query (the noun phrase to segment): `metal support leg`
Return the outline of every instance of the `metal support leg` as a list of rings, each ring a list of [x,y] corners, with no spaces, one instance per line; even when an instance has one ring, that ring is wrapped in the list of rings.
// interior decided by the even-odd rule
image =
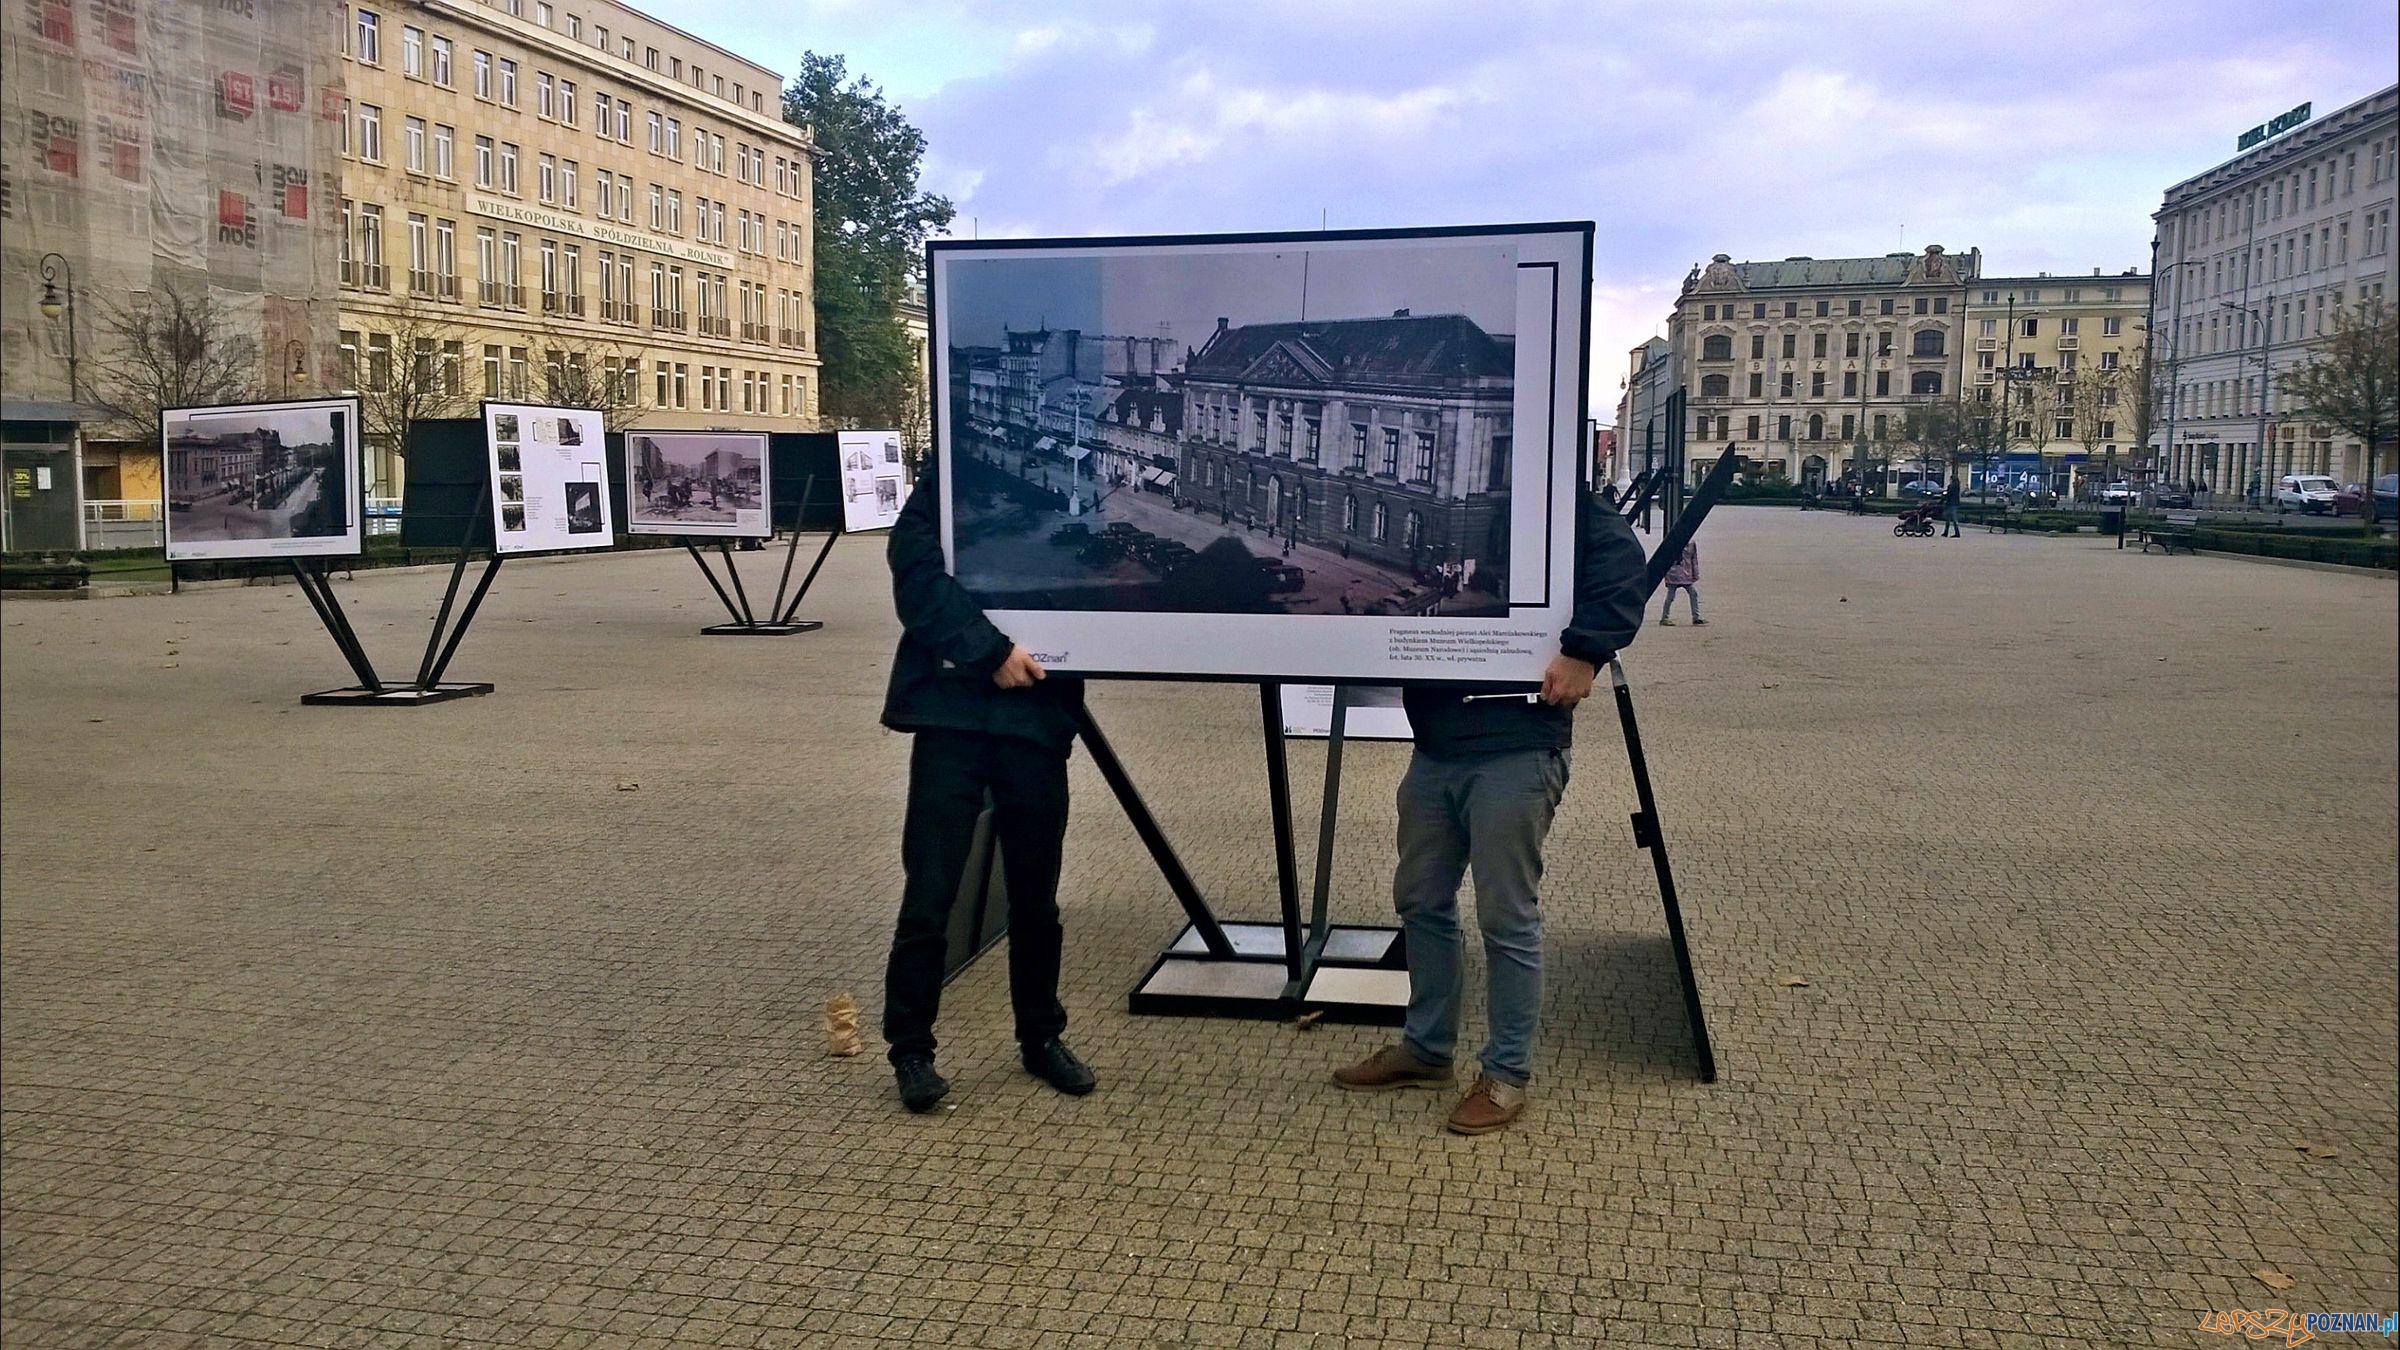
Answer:
[[[813,563],[784,611],[775,617],[775,622],[788,624],[794,622],[799,608],[841,532],[838,529],[828,534]]]
[[[686,539],[685,546],[732,620],[738,624],[752,621],[744,612],[736,607],[732,599],[718,580],[694,541]]]
[[[493,581],[503,559],[496,554],[490,558],[469,600],[452,629],[447,642],[422,685],[427,690],[433,689],[439,682]]]
[[[1302,974],[1312,971],[1321,956],[1330,931],[1330,891],[1336,839],[1349,686],[1337,683],[1333,685],[1322,806],[1318,832],[1313,897]]]
[[[341,613],[338,602],[324,583],[322,574],[310,572],[302,559],[290,559],[290,564],[297,585],[309,602],[364,688],[379,693],[382,687],[353,630]]]
[[[455,564],[435,620],[418,673],[417,684],[420,689],[430,689],[434,682],[434,673],[445,629],[464,573],[477,524],[489,515],[492,487],[487,477],[473,511],[468,517]]]
[[[807,508],[812,496],[815,475],[811,474],[805,480],[794,519],[794,526],[785,561],[780,573],[778,586],[769,614],[771,619],[778,619],[784,612],[785,592],[798,551],[800,537],[804,528]]]
[[[737,622],[754,625],[757,621],[753,614],[727,541],[719,539],[718,549],[726,571],[740,605],[736,618]]]
[[[1306,974],[1285,737],[1282,730],[1280,684],[1269,682],[1259,684],[1282,927],[1285,940],[1287,972],[1296,994]]]
[[[1631,816],[1636,843],[1651,855],[1672,942],[1701,1080],[1715,1082],[1717,1070],[1667,851],[1628,686],[1621,662],[1610,662],[1610,677],[1622,727],[1639,809]]]
[[[1118,800],[1210,955],[1219,959],[1230,959],[1235,954],[1232,946],[1134,786],[1088,708],[1080,699],[1074,710],[1079,733],[1096,766]]]

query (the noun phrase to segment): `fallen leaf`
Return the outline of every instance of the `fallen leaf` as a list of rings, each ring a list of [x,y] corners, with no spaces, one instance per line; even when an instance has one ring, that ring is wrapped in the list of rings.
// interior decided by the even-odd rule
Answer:
[[[1840,597],[1840,603],[1847,603],[1847,597]]]
[[[1771,690],[1779,687],[1779,682],[1767,682],[1760,685],[1762,690]]]
[[[2251,1272],[2260,1282],[2272,1289],[2279,1291],[2289,1290],[2297,1284],[2295,1279],[2270,1267],[2262,1267]]]
[[[101,723],[106,721],[106,718],[93,717],[85,719],[91,723]]]
[[[2296,1142],[2291,1146],[2304,1156],[2316,1159],[2329,1159],[2340,1156],[2340,1150],[2333,1146],[2308,1142]]]
[[[616,790],[622,792],[629,792],[638,791],[640,786],[638,782],[628,781],[621,781],[616,784]]]
[[[167,669],[177,668],[179,663],[171,661],[162,663],[160,668]]]
[[[1786,977],[1781,982],[1784,988],[1802,988],[1809,987],[1809,981],[1799,977]]]
[[[1312,1027],[1324,1018],[1325,1012],[1321,1009],[1304,1012],[1295,1019],[1295,1027],[1300,1030],[1305,1030]]]

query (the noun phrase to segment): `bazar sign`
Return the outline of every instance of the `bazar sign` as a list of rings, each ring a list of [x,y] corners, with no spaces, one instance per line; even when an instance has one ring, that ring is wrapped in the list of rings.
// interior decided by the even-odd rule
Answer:
[[[2237,151],[2245,151],[2264,141],[2301,125],[2310,119],[2312,104],[2305,102],[2290,110],[2241,134],[2237,141]]]
[[[469,195],[467,209],[474,214],[605,243],[637,249],[720,268],[730,268],[735,264],[732,254],[614,225],[586,221],[577,217],[505,201]]]

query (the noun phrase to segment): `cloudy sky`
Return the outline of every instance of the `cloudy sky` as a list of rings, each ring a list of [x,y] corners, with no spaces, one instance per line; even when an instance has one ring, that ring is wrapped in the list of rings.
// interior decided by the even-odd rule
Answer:
[[[2400,21],[2390,0],[1942,3],[1466,3],[1450,0],[1216,0],[1204,5],[966,0],[645,0],[661,17],[788,72],[806,49],[840,54],[881,85],[930,139],[927,185],[957,202],[959,236],[1043,236],[1596,220],[1595,401],[1613,406],[1625,350],[1655,330],[1688,268],[1722,250],[1738,260],[1981,246],[1991,270],[2019,273],[2146,267],[2150,213],[2165,186],[2231,157],[2237,133],[2305,100],[2321,115],[2393,83]]]

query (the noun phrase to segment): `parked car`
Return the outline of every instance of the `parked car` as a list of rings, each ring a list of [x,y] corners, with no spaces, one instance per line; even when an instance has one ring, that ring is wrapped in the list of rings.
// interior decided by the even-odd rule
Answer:
[[[2136,492],[2132,484],[2124,479],[2107,484],[2099,493],[2099,500],[2106,504],[2123,504],[2132,502],[2136,496]]]
[[[2187,510],[2193,508],[2193,496],[2188,490],[2180,487],[2169,487],[2158,490],[2153,499],[2154,505],[2160,509],[2172,509]]]
[[[1073,522],[1059,526],[1050,536],[1049,541],[1055,545],[1072,545],[1080,547],[1089,543],[1094,535],[1089,525],[1081,522]]]
[[[1305,584],[1305,574],[1301,568],[1269,559],[1258,559],[1259,570],[1268,580],[1267,590],[1271,594],[1288,593],[1302,589]]]
[[[2391,521],[2400,515],[2400,474],[2379,475],[2370,491],[2359,484],[2346,485],[2336,495],[2332,510],[2335,516],[2359,516],[2366,510],[2371,499],[2378,521]]]
[[[2274,490],[2275,507],[2279,513],[2295,510],[2305,513],[2332,512],[2338,490],[2333,478],[2321,475],[2286,475],[2277,479]]]
[[[1904,497],[1916,497],[1925,498],[1938,497],[1943,493],[1945,485],[1941,480],[1922,479],[1903,482],[1897,486],[1897,493]]]

